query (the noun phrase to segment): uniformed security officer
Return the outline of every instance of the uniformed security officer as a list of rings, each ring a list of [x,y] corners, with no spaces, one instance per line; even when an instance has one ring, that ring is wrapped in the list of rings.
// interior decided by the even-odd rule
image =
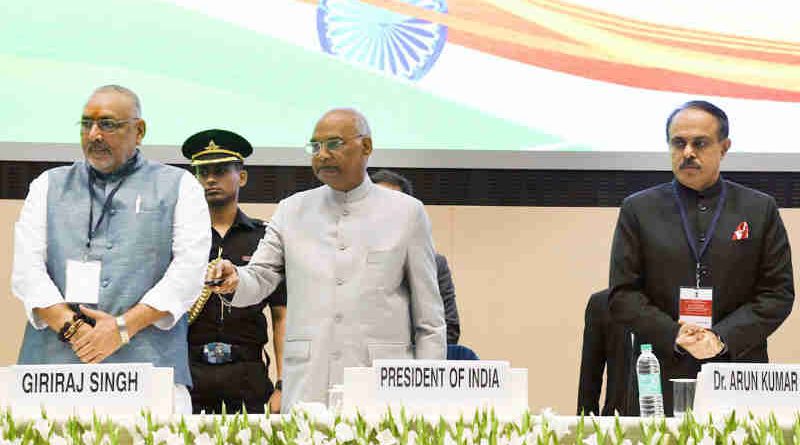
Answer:
[[[220,413],[224,402],[227,412],[240,411],[243,404],[249,413],[263,413],[265,404],[269,403],[271,412],[278,412],[280,408],[282,349],[285,332],[286,300],[286,287],[282,283],[271,295],[259,304],[243,308],[232,307],[230,303],[231,295],[211,294],[189,328],[189,344],[191,373],[194,384],[191,393],[194,412]],[[190,159],[197,178],[204,188],[212,222],[212,245],[208,261],[213,261],[219,255],[237,265],[246,265],[265,232],[265,222],[247,216],[238,206],[239,189],[247,183],[247,171],[243,169],[244,158],[252,154],[252,145],[239,134],[224,130],[213,129],[200,132],[188,138],[182,148],[183,155]],[[268,376],[269,357],[264,352],[264,347],[268,341],[267,324],[263,311],[270,304],[273,326],[273,339],[278,379],[274,387]],[[192,308],[198,310],[202,301]]]

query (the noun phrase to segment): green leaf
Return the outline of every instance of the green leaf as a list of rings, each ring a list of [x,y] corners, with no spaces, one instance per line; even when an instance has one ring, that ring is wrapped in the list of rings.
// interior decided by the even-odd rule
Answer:
[[[620,444],[624,441],[625,435],[620,421],[619,416],[615,415],[614,422],[614,430],[615,440],[614,440],[616,444]]]
[[[578,445],[584,444],[583,443],[585,432],[585,417],[583,413],[582,413],[578,420],[576,425],[575,436],[575,443]]]
[[[596,435],[598,445],[604,445],[606,442],[606,434],[595,417],[592,417],[593,428]],[[645,445],[648,445],[648,442],[645,442]]]

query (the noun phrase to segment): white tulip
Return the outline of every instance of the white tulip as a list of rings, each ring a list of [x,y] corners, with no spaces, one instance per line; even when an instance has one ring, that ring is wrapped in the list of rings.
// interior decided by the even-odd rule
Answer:
[[[348,423],[342,422],[337,424],[334,430],[334,434],[336,439],[339,443],[343,443],[351,441],[355,439],[355,433],[352,427]]]

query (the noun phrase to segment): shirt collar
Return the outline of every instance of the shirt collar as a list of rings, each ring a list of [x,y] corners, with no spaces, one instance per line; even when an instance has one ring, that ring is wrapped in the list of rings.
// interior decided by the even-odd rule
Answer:
[[[675,179],[679,189],[684,196],[696,196],[713,199],[717,197],[721,192],[723,178],[721,174],[718,179],[714,184],[707,188],[701,191],[697,191],[685,186]]]
[[[86,164],[89,170],[90,175],[92,175],[97,179],[109,182],[114,182],[132,173],[142,166],[144,162],[144,158],[141,154],[140,150],[137,148],[132,156],[121,166],[111,173],[103,173],[97,170],[87,161]]]
[[[237,208],[237,212],[232,228],[235,227],[240,226],[249,230],[253,230],[257,225],[256,221],[249,217],[239,208]]]
[[[347,192],[339,191],[327,186],[336,202],[341,204],[355,202],[365,198],[374,185],[369,176],[365,174],[364,179],[360,185],[353,189]]]

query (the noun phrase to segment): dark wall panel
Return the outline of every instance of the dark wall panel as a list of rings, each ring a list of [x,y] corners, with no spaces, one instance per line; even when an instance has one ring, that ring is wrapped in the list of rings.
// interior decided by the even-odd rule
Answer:
[[[437,169],[395,169],[413,182],[416,196],[427,204],[442,205],[540,206],[579,207],[618,207],[624,197],[632,193],[671,179],[671,172],[658,171],[556,170]],[[240,198],[244,202],[274,203],[296,192],[321,185],[308,167],[278,166],[248,166],[249,180],[247,187],[243,189]],[[780,207],[792,208],[800,207],[800,172],[732,172],[724,174],[726,178],[774,195]],[[31,180],[48,168],[63,164],[43,162],[0,161],[0,199],[24,199]]]

